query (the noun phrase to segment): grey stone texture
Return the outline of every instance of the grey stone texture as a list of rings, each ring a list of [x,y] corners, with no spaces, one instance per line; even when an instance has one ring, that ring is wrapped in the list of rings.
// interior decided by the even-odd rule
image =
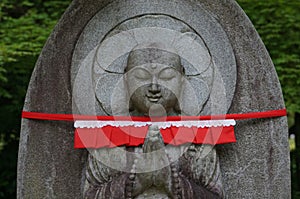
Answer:
[[[78,70],[73,66],[88,55],[83,52],[89,53],[102,39],[98,37],[93,37],[85,31],[95,23],[102,21],[107,23],[95,24],[93,34],[101,36],[113,29],[116,24],[130,17],[156,13],[174,17],[192,26],[202,37],[210,49],[215,60],[216,65],[220,65],[222,77],[227,81],[225,89],[227,96],[226,111],[229,106],[228,113],[242,113],[280,109],[284,108],[284,104],[280,85],[273,65],[267,51],[249,19],[234,0],[221,0],[217,1],[205,0],[188,0],[184,1],[170,0],[132,0],[124,1],[102,0],[74,0],[55,28],[42,51],[32,75],[25,101],[24,110],[36,112],[69,114],[73,112],[72,100],[73,94],[72,85]],[[237,138],[237,143],[217,147],[226,198],[290,198],[290,176],[288,138],[286,117],[238,121],[235,130]],[[86,150],[73,149],[73,123],[61,121],[44,121],[23,119],[19,149],[17,189],[17,198],[81,198],[84,181],[84,171],[87,155]],[[234,67],[222,65],[222,60],[233,60],[218,55],[230,56],[233,51],[235,60]],[[80,49],[76,48],[83,39],[85,44]],[[231,71],[236,74],[236,79],[232,78]]]

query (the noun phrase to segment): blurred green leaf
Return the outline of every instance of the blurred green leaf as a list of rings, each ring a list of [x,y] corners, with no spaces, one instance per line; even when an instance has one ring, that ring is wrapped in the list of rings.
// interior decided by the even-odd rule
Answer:
[[[37,58],[45,42],[57,21],[72,0],[49,1],[37,0],[1,0],[0,3],[0,121],[1,125],[0,138],[0,157],[1,161],[0,168],[0,198],[16,198],[16,166],[18,146],[18,140],[20,129],[20,116],[28,83]]]
[[[238,0],[238,2],[252,21],[266,46],[269,52],[277,71],[282,87],[286,106],[289,112],[300,112],[300,68],[300,11],[300,0],[294,0],[290,1],[282,0]]]

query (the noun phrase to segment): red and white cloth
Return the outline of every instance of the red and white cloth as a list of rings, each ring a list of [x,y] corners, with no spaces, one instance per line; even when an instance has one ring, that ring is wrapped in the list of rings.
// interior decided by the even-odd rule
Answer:
[[[222,144],[236,142],[234,131],[235,120],[231,119],[225,120],[205,120],[191,121],[193,120],[155,122],[129,121],[94,121],[83,120],[74,122],[75,132],[75,148],[94,148],[124,146],[138,146],[143,144],[150,125],[154,125],[159,128],[165,144],[178,145],[187,143],[204,144],[209,144],[213,145],[218,144]]]

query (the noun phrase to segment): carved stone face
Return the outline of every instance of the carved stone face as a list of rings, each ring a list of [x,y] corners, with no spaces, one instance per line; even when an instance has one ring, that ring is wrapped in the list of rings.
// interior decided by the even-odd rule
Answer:
[[[126,75],[125,77],[127,90],[130,97],[131,109],[143,115],[149,115],[149,109],[155,110],[158,106],[159,107],[158,111],[170,114],[180,111],[178,109],[178,100],[181,93],[184,70],[181,64],[180,58],[177,54],[168,52],[168,51],[152,48],[148,48],[146,49],[133,50],[129,55],[127,68],[125,69]]]

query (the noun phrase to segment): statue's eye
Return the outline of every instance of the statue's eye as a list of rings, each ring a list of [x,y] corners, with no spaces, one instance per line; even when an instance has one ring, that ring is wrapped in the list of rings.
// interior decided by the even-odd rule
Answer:
[[[176,71],[174,69],[170,68],[166,68],[167,69],[163,69],[161,72],[160,70],[158,77],[163,80],[170,80],[176,77]]]
[[[144,80],[152,78],[151,77],[151,75],[147,70],[139,68],[137,70],[136,68],[133,72],[134,77],[138,79],[142,79]]]

